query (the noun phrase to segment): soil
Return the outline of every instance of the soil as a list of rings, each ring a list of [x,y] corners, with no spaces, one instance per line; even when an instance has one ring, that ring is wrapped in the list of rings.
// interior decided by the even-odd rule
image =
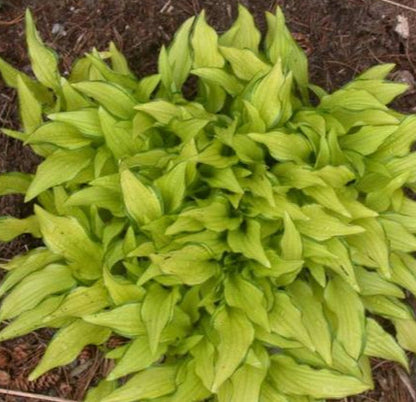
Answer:
[[[23,23],[25,7],[31,7],[44,41],[61,56],[61,72],[67,72],[75,59],[93,47],[104,50],[110,40],[114,41],[127,57],[133,71],[140,76],[156,71],[158,51],[162,44],[167,44],[178,27],[185,19],[205,9],[210,23],[220,32],[228,28],[236,15],[237,1],[231,0],[38,0],[0,0],[0,56],[24,71],[31,72],[25,46]],[[278,4],[282,7],[291,31],[309,56],[311,80],[329,91],[336,89],[367,68],[377,63],[396,63],[397,67],[390,78],[408,83],[411,89],[392,105],[402,112],[416,112],[415,82],[416,70],[416,0],[398,0],[401,5],[411,7],[413,11],[391,4],[384,0],[241,0],[253,13],[259,26],[265,31],[264,11],[273,11]],[[42,330],[0,345],[0,387],[40,394],[51,395],[72,400],[81,400],[89,386],[93,385],[109,371],[111,365],[96,348],[86,348],[76,361],[66,367],[52,371],[31,384],[26,376],[39,360],[53,331]],[[373,361],[376,390],[343,401],[416,402],[416,384],[414,366],[410,377],[399,367],[389,362]],[[40,160],[25,146],[0,134],[0,172],[11,171],[34,172]],[[0,127],[19,128],[15,94],[0,82]],[[25,205],[21,196],[0,197],[0,215],[23,217],[31,213],[31,205]],[[8,259],[38,244],[29,236],[22,236],[8,244],[0,244],[0,259]],[[406,19],[410,28],[409,34],[397,32],[398,18]],[[0,393],[0,401],[29,401],[27,397],[6,396]],[[116,345],[123,340],[113,339]]]

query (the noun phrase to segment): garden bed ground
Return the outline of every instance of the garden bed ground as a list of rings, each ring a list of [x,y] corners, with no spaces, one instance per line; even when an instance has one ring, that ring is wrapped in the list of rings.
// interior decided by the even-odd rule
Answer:
[[[0,0],[0,56],[25,71],[30,71],[25,45],[23,26],[24,9],[31,7],[44,40],[60,54],[62,71],[67,71],[75,58],[94,46],[103,50],[111,39],[124,51],[133,70],[139,75],[155,72],[158,51],[161,45],[168,43],[174,32],[185,19],[205,8],[210,22],[220,31],[226,29],[235,18],[237,2],[232,0],[60,0],[54,1],[34,0]],[[241,0],[255,15],[260,27],[265,28],[264,11],[274,9],[277,4],[282,6],[292,31],[309,56],[312,81],[329,90],[335,89],[369,66],[382,62],[398,64],[392,79],[409,82],[410,89],[394,106],[403,112],[416,112],[416,92],[414,85],[416,70],[416,12],[379,0]],[[81,400],[87,388],[92,385],[110,369],[111,365],[95,348],[87,348],[72,365],[51,372],[31,384],[26,376],[39,360],[52,333],[47,329],[0,345],[0,388],[48,395],[73,400]],[[411,358],[413,370],[410,378],[400,367],[388,362],[374,361],[374,371],[376,389],[364,395],[349,399],[347,401],[416,402],[415,358]],[[0,134],[0,172],[9,171],[33,172],[40,160],[28,148]],[[0,126],[18,128],[15,94],[0,83]],[[21,196],[0,197],[0,215],[23,217],[30,213],[32,205],[23,205]],[[0,259],[7,259],[33,246],[35,241],[26,235],[8,244],[0,244]],[[0,401],[30,401],[29,397],[7,396],[0,392]],[[416,8],[416,0],[399,0],[402,5]],[[400,19],[408,23],[411,32],[406,32],[406,24],[397,27]],[[110,341],[111,348],[123,341],[115,338]]]

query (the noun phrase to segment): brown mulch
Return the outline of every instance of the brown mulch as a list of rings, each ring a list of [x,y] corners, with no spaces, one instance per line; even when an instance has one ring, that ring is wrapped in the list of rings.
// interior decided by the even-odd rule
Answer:
[[[57,51],[61,58],[61,72],[67,72],[75,58],[92,48],[104,49],[112,39],[128,58],[132,68],[139,76],[156,71],[157,55],[161,44],[167,44],[182,21],[205,8],[210,22],[221,32],[229,26],[235,17],[237,1],[228,0],[0,0],[0,56],[26,72],[30,72],[23,31],[23,15],[26,7],[31,7],[44,40]],[[416,13],[378,0],[243,0],[240,2],[249,7],[261,28],[265,29],[264,12],[275,8],[278,3],[283,7],[290,29],[309,56],[312,81],[330,91],[337,88],[370,66],[381,62],[398,64],[392,79],[408,82],[411,88],[393,106],[404,112],[416,112],[415,80],[416,72]],[[96,348],[87,348],[75,362],[45,375],[33,383],[28,382],[27,375],[39,360],[52,334],[50,330],[41,330],[18,339],[0,344],[0,387],[49,395],[75,400],[81,400],[87,388],[107,373],[111,365]],[[344,402],[416,402],[416,390],[415,366],[410,377],[399,367],[389,362],[374,361],[375,390],[361,396],[345,399]],[[0,172],[11,171],[34,172],[40,160],[29,148],[0,134]],[[0,83],[0,127],[19,128],[15,94]],[[31,205],[24,205],[21,196],[0,196],[0,215],[23,217],[31,213]],[[0,259],[7,259],[37,244],[30,236],[22,236],[8,244],[0,244]],[[399,14],[408,19],[410,34],[408,38],[401,37],[395,30]],[[16,402],[29,399],[0,395],[0,401]],[[416,8],[416,0],[396,0],[402,4]]]

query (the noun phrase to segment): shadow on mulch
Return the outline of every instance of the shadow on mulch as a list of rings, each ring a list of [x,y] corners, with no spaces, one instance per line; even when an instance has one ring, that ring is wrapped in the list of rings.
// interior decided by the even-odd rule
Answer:
[[[24,9],[31,7],[43,38],[48,45],[56,49],[61,58],[61,71],[67,74],[74,60],[94,46],[101,50],[112,40],[124,52],[132,68],[139,76],[155,72],[159,47],[169,42],[178,26],[187,18],[205,8],[209,21],[220,32],[225,30],[235,18],[237,1],[227,0],[65,0],[50,2],[35,0],[1,0],[0,5],[0,56],[26,72],[31,72],[25,46],[23,27]],[[289,26],[295,37],[309,55],[311,80],[329,91],[336,89],[370,66],[379,63],[396,63],[397,67],[392,79],[409,83],[410,90],[392,105],[401,112],[416,112],[415,84],[416,64],[416,33],[411,31],[408,38],[401,37],[395,30],[399,14],[408,19],[410,28],[416,26],[416,14],[378,0],[371,1],[363,0],[241,0],[253,12],[260,28],[265,29],[264,12],[282,5]],[[49,330],[42,330],[12,341],[3,342],[0,347],[0,387],[46,394],[76,400],[82,399],[86,389],[107,373],[111,365],[96,348],[86,348],[76,361],[66,367],[52,371],[33,383],[28,382],[27,375],[37,363],[53,333]],[[415,379],[411,380],[401,368],[391,362],[373,361],[376,390],[360,396],[344,399],[344,402],[372,401],[385,402],[416,402]],[[34,172],[40,159],[19,142],[0,134],[0,172],[9,171]],[[0,126],[17,129],[19,125],[15,94],[0,83]],[[0,197],[0,215],[23,217],[31,213],[31,205],[25,205],[19,196]],[[8,244],[0,244],[0,259],[9,258],[37,245],[35,240],[29,236],[22,236]],[[19,402],[27,399],[0,396],[0,401]],[[414,0],[401,0],[402,4],[415,7]]]

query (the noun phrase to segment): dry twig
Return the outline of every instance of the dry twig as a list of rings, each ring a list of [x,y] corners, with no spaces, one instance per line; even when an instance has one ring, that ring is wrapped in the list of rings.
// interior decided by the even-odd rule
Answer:
[[[32,399],[36,399],[41,400],[47,402],[77,402],[72,400],[62,399],[62,398],[30,393],[18,391],[11,390],[0,388],[0,394],[14,396]]]
[[[416,8],[411,7],[391,0],[379,0],[392,5],[393,5],[397,7],[401,8],[414,12],[416,12]]]

